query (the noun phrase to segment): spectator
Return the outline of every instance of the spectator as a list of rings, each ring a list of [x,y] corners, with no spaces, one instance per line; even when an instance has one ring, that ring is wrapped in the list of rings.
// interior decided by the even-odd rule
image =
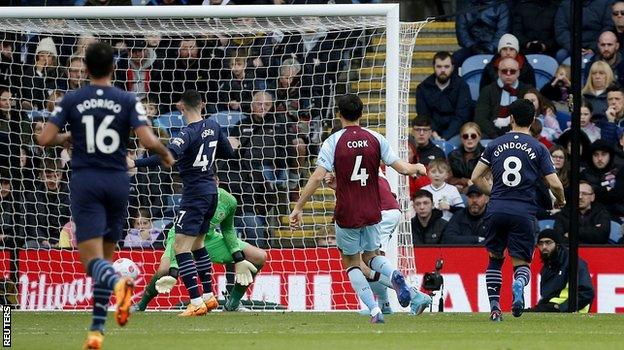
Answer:
[[[83,58],[78,56],[72,56],[68,61],[68,66],[65,73],[66,78],[62,86],[62,90],[76,90],[83,86],[88,85],[88,79],[86,70],[86,66]]]
[[[554,103],[557,110],[566,111],[569,109],[569,99],[571,91],[571,66],[562,63],[558,68],[553,79],[548,83],[544,85],[540,91],[543,96]]]
[[[518,78],[519,81],[527,85],[535,86],[535,74],[533,68],[524,55],[519,52],[519,47],[518,40],[513,34],[504,34],[501,38],[498,44],[498,51],[491,60],[484,68],[480,82],[480,90],[498,79],[498,68],[500,61],[506,58],[511,58],[517,61],[520,72]]]
[[[624,91],[620,88],[612,86],[607,89],[607,101],[608,107],[604,114],[607,118],[603,119],[599,119],[597,123],[601,131],[601,138],[615,145],[618,141],[617,132],[619,127],[624,127]]]
[[[596,197],[599,202],[603,204],[607,202],[608,193],[612,190],[615,184],[615,179],[618,169],[614,163],[614,148],[611,143],[604,140],[598,140],[591,144],[591,163],[589,163],[586,169],[581,172],[581,179],[582,179],[590,183],[594,188],[596,192]]]
[[[229,64],[231,75],[221,81],[219,93],[220,95],[218,107],[218,111],[225,111],[240,112],[250,114],[250,106],[253,93],[256,90],[253,77],[247,76],[247,58],[236,56],[229,59]]]
[[[612,12],[612,16],[611,17],[614,25],[611,29],[612,32],[616,34],[620,48],[624,48],[624,1],[614,1],[611,8]]]
[[[523,98],[532,102],[535,108],[536,113],[535,118],[542,126],[542,130],[540,135],[550,141],[557,139],[561,134],[562,132],[553,110],[554,106],[550,108],[546,108],[546,102],[544,98],[538,90],[534,88],[530,88],[526,90]]]
[[[583,97],[592,104],[594,112],[593,117],[600,117],[603,112],[607,110],[608,105],[607,100],[607,88],[613,84],[614,80],[613,73],[609,65],[603,61],[596,61],[591,66],[589,72],[589,76],[582,90]]]
[[[417,158],[422,165],[428,165],[432,160],[440,158],[445,159],[445,155],[443,151],[431,142],[432,133],[431,124],[431,120],[425,116],[417,116],[412,123],[412,131],[409,140],[411,144],[415,146]]]
[[[69,189],[66,181],[63,180],[63,174],[58,160],[46,159],[44,162],[44,166],[40,173],[40,180],[36,185],[35,191],[27,194],[26,201],[26,218],[27,228],[26,247],[31,248],[46,248],[55,247],[58,243],[60,230],[70,218],[70,208]]]
[[[452,213],[464,208],[464,204],[460,194],[456,187],[448,184],[446,181],[450,175],[450,167],[445,159],[440,159],[435,159],[429,163],[428,172],[428,176],[432,183],[422,188],[428,191],[433,195],[434,207],[442,211],[443,213],[443,219],[447,221],[452,217]]]
[[[153,228],[149,210],[145,209],[139,209],[136,213],[136,217],[132,217],[132,227],[128,232],[124,240],[124,248],[153,248],[161,234],[160,230]]]
[[[478,54],[491,54],[495,53],[498,42],[503,35],[510,30],[509,9],[507,3],[503,3],[492,0],[470,0],[468,6],[474,10],[458,15],[456,19],[456,33],[460,47],[453,55],[453,62],[456,67],[460,67],[468,57]]]
[[[539,120],[535,119],[534,119],[530,126],[529,130],[532,136],[545,146],[549,150],[553,145],[547,138],[542,135],[543,129],[542,124]]]
[[[117,63],[117,68],[115,72],[115,85],[119,88],[135,93],[140,98],[146,97],[151,92],[159,92],[158,85],[161,80],[154,74],[159,71],[157,59],[154,49],[148,48],[145,40],[141,39],[136,39],[127,41],[128,51],[126,55],[121,57]]]
[[[554,23],[555,14],[559,5],[559,0],[522,0],[517,2],[510,10],[511,24],[511,32],[519,39],[521,52],[525,54],[540,54],[553,55],[556,53],[557,45],[555,40]]]
[[[539,250],[543,266],[540,272],[540,299],[537,303],[530,311],[537,312],[568,312],[569,308],[568,297],[569,293],[568,288],[569,254],[568,250],[564,247],[562,237],[555,230],[547,229],[539,233],[537,241],[537,247]],[[582,313],[587,313],[595,297],[591,276],[586,262],[581,258],[579,258],[578,283],[578,310]]]
[[[12,248],[21,247],[24,242],[24,218],[23,201],[17,192],[13,190],[9,174],[3,170],[0,174],[0,248]]]
[[[15,52],[15,35],[11,33],[0,33],[0,88],[12,88],[17,89],[21,85],[20,81],[22,74],[22,66],[20,63],[19,52]]]
[[[74,46],[74,50],[70,59],[70,60],[74,57],[78,57],[84,59],[86,50],[88,46],[97,42],[97,40],[92,34],[88,33],[83,33],[77,40]]]
[[[584,244],[607,244],[610,231],[610,216],[608,211],[600,204],[595,201],[596,197],[592,185],[586,181],[581,181],[579,187],[579,243]],[[555,215],[554,230],[559,234],[567,239],[569,236],[570,227],[569,208],[568,205]]]
[[[599,35],[597,47],[598,52],[591,58],[587,65],[591,67],[594,62],[600,60],[608,63],[612,70],[614,75],[614,81],[618,83],[619,86],[624,86],[624,61],[620,50],[620,46],[614,33],[610,31],[606,31]],[[587,80],[589,72],[586,69],[584,73],[585,74],[584,79]]]
[[[281,65],[279,69],[279,75],[275,81],[270,86],[276,99],[275,107],[277,112],[285,113],[289,121],[297,124],[297,130],[303,138],[307,140],[309,132],[310,113],[309,112],[310,104],[309,99],[301,97],[301,78],[302,66],[295,58],[287,58]]]
[[[498,80],[483,88],[480,93],[475,112],[475,121],[481,129],[485,138],[490,139],[494,139],[510,130],[510,119],[507,110],[507,106],[523,95],[528,88],[528,86],[518,80],[519,72],[519,65],[517,61],[511,58],[504,58],[499,62],[498,69]]]
[[[144,98],[140,100],[145,109],[147,118],[149,119],[154,133],[160,140],[164,145],[168,144],[170,137],[169,133],[163,128],[155,125],[154,119],[158,117],[158,110],[155,103],[148,98]]]
[[[442,243],[447,244],[480,245],[485,241],[486,228],[484,224],[484,216],[489,197],[483,193],[477,186],[471,185],[468,189],[466,194],[467,198],[467,207],[455,212],[446,227],[443,236]]]
[[[429,116],[431,119],[434,139],[442,139],[449,141],[455,145],[459,144],[458,136],[459,130],[461,125],[470,119],[471,97],[468,85],[455,73],[450,54],[445,51],[440,51],[435,54],[433,58],[433,63],[434,73],[417,86],[416,93],[417,102],[416,105],[418,116]]]
[[[419,190],[423,187],[431,183],[429,177],[425,175],[426,176],[421,176],[416,178],[414,177],[409,177],[410,198],[413,199],[415,194]],[[408,142],[408,159],[411,164],[415,164],[420,163],[417,152],[416,147],[414,144]]]
[[[416,214],[411,220],[413,245],[432,244],[437,244],[441,243],[444,230],[447,223],[442,217],[443,213],[439,210],[433,207],[433,195],[428,191],[420,189],[416,193],[413,200],[413,205]]]
[[[582,39],[581,37],[582,52],[583,56],[592,55],[597,52],[596,41],[601,32],[611,29],[612,23],[610,17],[611,4],[612,0],[586,0],[582,2],[583,19],[581,31]],[[555,16],[554,28],[557,42],[562,48],[556,53],[556,59],[560,63],[566,58],[570,56],[571,48],[571,34],[572,22],[570,18],[571,12],[571,0],[563,0],[560,5]]]
[[[34,110],[29,113],[29,119],[35,121],[35,120],[40,121],[45,121],[50,117],[54,110],[57,105],[58,105],[65,95],[65,93],[61,90],[53,90],[48,96],[45,103],[45,108],[41,110]]]
[[[481,131],[478,125],[473,122],[468,122],[462,126],[460,130],[461,140],[461,145],[450,153],[448,158],[451,169],[452,175],[448,180],[448,183],[454,185],[461,193],[465,193],[469,186],[472,184],[470,180],[473,171],[478,161],[480,156],[484,149],[480,142],[481,138]]]
[[[552,157],[556,172],[566,191],[567,191],[569,185],[570,169],[569,161],[564,148],[560,145],[554,145],[550,150],[551,157]]]
[[[56,45],[51,37],[45,37],[39,41],[35,53],[35,62],[33,66],[27,65],[24,69],[22,80],[22,108],[26,110],[39,109],[43,109],[48,95],[48,90],[52,90],[56,88],[56,80],[59,76],[58,71],[58,57]]]
[[[584,131],[580,133],[580,142],[581,164],[581,169],[585,168],[588,162],[591,162],[591,153],[590,149],[592,143],[586,133]],[[556,141],[556,143],[562,146],[565,150],[567,156],[569,160],[571,156],[571,144],[572,130],[568,129],[562,133],[560,137]]]
[[[587,100],[583,99],[580,111],[580,122],[581,128],[585,133],[589,139],[592,143],[597,140],[601,138],[601,129],[598,127],[591,121],[593,112],[593,108],[591,104]]]
[[[22,178],[19,172],[21,166],[20,162],[21,148],[23,145],[28,144],[32,132],[29,123],[24,115],[14,108],[14,101],[12,98],[12,93],[6,88],[0,87],[0,169],[8,169],[10,176],[14,179]]]

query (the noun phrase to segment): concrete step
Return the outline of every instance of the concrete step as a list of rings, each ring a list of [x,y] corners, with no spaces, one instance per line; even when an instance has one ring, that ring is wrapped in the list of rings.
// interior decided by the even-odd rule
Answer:
[[[432,22],[425,24],[425,26],[421,29],[420,34],[427,33],[447,33],[451,32],[455,35],[455,29],[456,25],[455,22]]]
[[[369,97],[364,94],[364,96],[360,95],[364,105],[367,106],[385,106],[385,98],[381,97]],[[415,105],[416,101],[416,100],[415,96],[410,96],[408,99],[408,104],[413,105]],[[372,112],[367,112],[370,113],[374,113]]]
[[[459,45],[455,36],[444,37],[436,36],[428,37],[424,37],[418,36],[413,50],[418,52],[423,51],[437,51],[446,50],[452,52],[459,49]],[[375,48],[379,52],[385,52],[386,38],[384,37],[374,37],[371,41],[371,48]]]
[[[314,230],[303,230],[303,229],[292,231],[285,227],[286,228],[281,228],[274,231],[273,232],[274,237],[279,238],[312,238],[316,235]]]
[[[350,84],[352,91],[356,92],[358,91],[360,92],[377,91],[385,89],[385,82],[379,81],[361,81],[359,82],[354,82]],[[410,81],[410,91],[414,91],[414,92],[419,83],[418,81]]]
[[[385,125],[385,120],[386,118],[385,113],[364,113],[361,119],[363,123],[368,123],[365,125]],[[416,117],[416,113],[409,113],[408,116],[409,119],[412,119]]]
[[[312,211],[317,214],[324,213],[333,212],[335,208],[335,201],[310,201],[305,204],[303,208],[305,212]],[[291,209],[294,209],[296,203],[290,203]]]
[[[304,215],[303,218],[303,224],[304,226],[311,225],[326,225],[331,223],[332,221],[332,216],[320,215]],[[289,224],[289,217],[287,216],[284,216],[280,217],[280,223],[283,225],[287,227]]]

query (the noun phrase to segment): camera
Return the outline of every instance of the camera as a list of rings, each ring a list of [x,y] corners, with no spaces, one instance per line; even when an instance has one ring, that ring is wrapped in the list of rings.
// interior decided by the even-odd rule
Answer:
[[[425,273],[423,279],[422,288],[427,291],[429,295],[433,297],[435,291],[439,291],[440,294],[438,306],[438,312],[443,312],[444,305],[443,296],[443,291],[444,281],[443,277],[440,272],[443,267],[444,263],[443,259],[439,258],[436,262],[434,271]],[[430,312],[433,307],[433,303],[430,310]]]

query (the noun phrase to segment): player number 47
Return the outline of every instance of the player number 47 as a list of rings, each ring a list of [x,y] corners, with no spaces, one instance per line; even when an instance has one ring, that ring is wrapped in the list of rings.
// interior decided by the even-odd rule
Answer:
[[[215,140],[208,143],[208,147],[212,150],[211,160],[209,162],[207,155],[203,153],[204,149],[204,144],[201,145],[197,154],[195,160],[193,164],[194,167],[202,167],[202,171],[206,171],[213,163],[215,159],[216,152],[216,148],[218,141]]]
[[[369,176],[366,171],[366,168],[360,168],[363,156],[361,155],[357,155],[359,156],[356,156],[354,167],[351,176],[350,180],[353,181],[360,181],[360,185],[362,186],[366,186]]]

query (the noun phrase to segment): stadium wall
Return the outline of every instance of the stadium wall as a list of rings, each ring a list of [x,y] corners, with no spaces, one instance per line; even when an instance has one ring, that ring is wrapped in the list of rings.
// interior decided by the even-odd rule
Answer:
[[[269,251],[269,259],[250,291],[251,299],[281,304],[293,311],[357,310],[360,306],[339,263],[339,252],[334,248],[305,249],[274,249]],[[67,250],[20,250],[19,257],[18,303],[23,310],[83,310],[89,306],[92,293],[92,280],[84,274],[76,252]],[[445,283],[445,312],[481,312],[489,310],[483,270],[487,263],[487,255],[483,248],[437,247],[433,248],[415,248],[417,270],[420,274],[433,270],[436,259],[442,257],[445,262],[442,272]],[[580,248],[580,256],[588,262],[596,293],[596,300],[590,311],[604,313],[624,313],[624,261],[616,257],[624,256],[624,248],[596,248]],[[148,251],[119,251],[117,257],[127,257],[138,263],[143,272],[138,281],[136,299],[140,297],[149,277],[157,266],[160,252]],[[526,304],[534,304],[539,298],[539,271],[541,264],[537,256],[532,268],[533,278],[525,296]],[[170,295],[156,297],[151,305],[155,308],[169,308],[182,300],[182,287],[179,283]],[[505,310],[509,310],[511,301],[509,288],[511,276],[511,266],[508,260],[504,268],[504,278],[501,302]],[[215,264],[215,278],[219,292],[225,291],[226,281],[223,268]],[[9,277],[9,254],[0,250],[0,269],[5,278]]]

